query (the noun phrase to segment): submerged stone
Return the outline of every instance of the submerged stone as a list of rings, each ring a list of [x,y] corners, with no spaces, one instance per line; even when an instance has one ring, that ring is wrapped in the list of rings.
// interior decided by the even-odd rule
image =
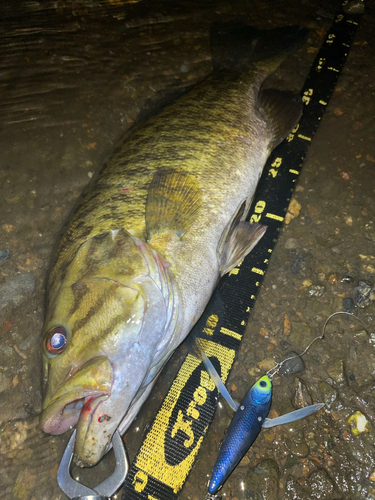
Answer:
[[[246,498],[253,500],[274,500],[278,498],[279,484],[279,477],[280,477],[278,465],[273,459],[266,459],[261,462],[248,473],[245,480]]]
[[[27,272],[23,272],[3,284],[0,288],[0,312],[8,306],[8,305],[17,306],[26,300],[28,295],[32,293],[35,289],[36,285],[36,279],[33,274]]]
[[[301,372],[305,370],[305,365],[301,357],[297,353],[293,351],[289,351],[285,356],[285,361],[282,365],[279,373],[282,375],[286,375],[293,374]]]
[[[288,249],[295,249],[299,246],[298,244],[298,240],[294,238],[288,238],[288,239],[285,244],[285,248]]]
[[[345,297],[342,301],[343,310],[346,311],[350,312],[355,309],[355,304],[353,299],[349,297]]]
[[[311,330],[308,324],[298,321],[291,321],[292,329],[289,338],[290,342],[295,346],[299,347],[299,348],[303,349],[310,340],[312,340]]]
[[[12,383],[10,379],[2,372],[0,372],[0,393],[12,388]]]
[[[345,382],[344,365],[343,361],[344,360],[341,359],[334,361],[328,366],[327,371],[328,375],[337,383],[341,383]]]
[[[308,478],[309,486],[310,484],[311,494],[310,498],[323,498],[327,500],[331,498],[330,494],[334,493],[334,483],[325,469],[319,469],[319,470],[312,472]]]
[[[304,458],[308,456],[310,450],[309,447],[305,441],[299,442],[294,439],[289,439],[286,441],[286,445],[288,449],[292,455],[300,458]]]
[[[321,285],[312,285],[309,289],[309,296],[312,297],[320,297],[324,295],[325,291],[326,291],[325,286]]]
[[[11,253],[10,251],[6,249],[2,249],[1,251],[0,249],[0,265],[6,261],[11,257]]]
[[[319,387],[322,397],[324,403],[328,405],[332,403],[336,400],[337,396],[337,391],[330,385],[327,382],[323,381],[319,384]]]
[[[349,0],[344,6],[343,4],[343,9],[346,14],[357,15],[364,14],[365,10],[364,2],[360,0]]]
[[[354,289],[355,297],[355,302],[357,306],[363,308],[369,306],[375,299],[375,287],[370,282],[366,281],[359,281],[358,286]]]
[[[306,384],[300,379],[296,377],[295,382],[296,387],[293,402],[294,407],[299,408],[305,407],[311,405],[313,401]]]

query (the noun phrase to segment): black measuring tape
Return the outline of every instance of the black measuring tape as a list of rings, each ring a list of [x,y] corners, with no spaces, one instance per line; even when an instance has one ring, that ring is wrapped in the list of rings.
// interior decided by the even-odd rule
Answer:
[[[268,226],[266,233],[253,251],[235,268],[221,280],[205,311],[190,335],[201,338],[206,352],[225,383],[238,350],[273,250],[309,146],[321,120],[345,62],[361,16],[341,12],[335,19],[315,60],[302,90],[303,115],[298,125],[280,145],[271,154],[266,165],[247,219]],[[173,382],[142,445],[131,466],[124,485],[123,500],[175,500],[187,478],[215,411],[218,392],[201,363],[196,357],[188,354]]]

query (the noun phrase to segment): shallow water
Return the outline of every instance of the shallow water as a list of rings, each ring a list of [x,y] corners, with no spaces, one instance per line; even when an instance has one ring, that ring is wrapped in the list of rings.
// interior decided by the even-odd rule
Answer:
[[[10,250],[10,258],[0,258],[0,395],[2,430],[0,437],[0,498],[34,500],[66,498],[56,483],[56,471],[69,436],[45,436],[39,429],[37,416],[41,409],[41,380],[40,333],[43,319],[44,287],[53,246],[78,196],[107,154],[111,152],[122,135],[140,117],[156,111],[167,101],[211,72],[208,33],[211,22],[243,17],[251,24],[264,29],[293,23],[310,28],[309,42],[274,74],[267,85],[299,91],[338,6],[316,1],[296,2],[140,2],[116,0],[94,1],[2,2],[0,9],[4,22],[1,29],[0,114],[2,128],[0,134],[0,249]],[[319,335],[328,315],[349,306],[359,280],[375,281],[375,136],[374,1],[369,3],[331,102],[311,146],[295,193],[296,215],[282,231],[238,357],[227,385],[236,399],[240,400],[259,374],[264,373],[268,358],[280,359],[290,349],[300,352],[314,336]],[[373,340],[375,307],[373,302],[366,307],[353,310],[369,327],[349,317],[336,317],[328,324],[326,339],[315,344],[305,357],[306,371],[276,379],[271,413],[290,412],[299,401],[326,401],[326,408],[317,415],[291,425],[263,431],[221,491],[226,498],[305,499],[352,499],[375,498],[374,409],[373,399],[375,356]],[[205,498],[206,484],[232,412],[223,404],[217,411],[194,468],[179,498],[196,499]],[[187,348],[182,346],[166,367],[151,396],[125,438],[129,456],[133,458]],[[90,485],[109,475],[114,460],[110,455],[93,470],[74,471]],[[359,410],[369,423],[366,431],[355,436],[346,419]]]

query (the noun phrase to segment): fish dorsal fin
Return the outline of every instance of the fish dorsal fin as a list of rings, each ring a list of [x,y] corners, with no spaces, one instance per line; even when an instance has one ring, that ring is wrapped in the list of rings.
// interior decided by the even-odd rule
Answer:
[[[154,176],[149,186],[146,207],[146,229],[148,242],[154,235],[170,232],[175,233],[180,239],[184,235],[195,220],[202,201],[201,191],[198,185],[197,180],[193,175],[169,170],[159,170]]]
[[[306,417],[318,411],[323,407],[324,407],[324,403],[319,403],[317,404],[311,405],[294,411],[273,419],[266,418],[262,426],[264,428],[270,428],[279,425],[287,424]]]
[[[269,125],[272,131],[272,135],[270,149],[272,149],[278,145],[298,123],[302,113],[302,104],[301,97],[290,92],[273,89],[267,89],[260,92],[259,103],[259,110]]]
[[[246,200],[244,200],[230,222],[228,227],[224,232],[219,242],[217,251],[219,256],[219,270],[222,276],[232,269],[252,250],[262,237],[268,227],[258,224],[252,224],[240,220],[244,212],[246,204]]]

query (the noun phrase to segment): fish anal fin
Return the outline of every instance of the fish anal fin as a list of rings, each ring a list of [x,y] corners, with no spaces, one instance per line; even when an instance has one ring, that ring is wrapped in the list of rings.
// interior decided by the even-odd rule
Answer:
[[[259,110],[264,118],[265,118],[272,132],[272,137],[270,147],[271,150],[278,145],[289,133],[297,124],[302,114],[302,104],[301,97],[290,92],[273,89],[267,89],[260,92],[259,103]]]
[[[222,276],[234,268],[255,246],[263,236],[267,228],[266,226],[258,224],[251,224],[244,221],[240,221],[229,234],[226,242],[222,247],[219,257],[219,269]]]
[[[180,238],[184,235],[196,219],[202,200],[201,191],[198,185],[196,178],[192,175],[175,171],[161,169],[154,176],[149,187],[145,213],[147,238],[149,242],[156,235],[167,233],[173,233]]]

